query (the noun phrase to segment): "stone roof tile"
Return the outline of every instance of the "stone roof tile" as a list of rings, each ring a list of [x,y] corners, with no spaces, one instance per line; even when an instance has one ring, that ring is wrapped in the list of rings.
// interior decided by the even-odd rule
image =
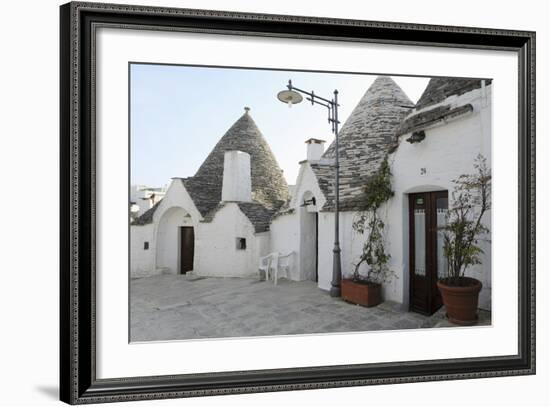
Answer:
[[[223,179],[224,153],[231,150],[239,150],[251,155],[251,172],[252,194],[253,201],[262,204],[267,208],[279,208],[289,197],[288,187],[281,170],[267,142],[256,125],[250,114],[247,110],[230,128],[219,141],[193,177],[189,178],[184,182],[186,187],[199,211],[204,215],[212,209],[220,202]]]
[[[224,155],[226,151],[235,150],[246,152],[251,155],[251,163],[252,203],[238,206],[254,225],[256,229],[264,228],[266,216],[275,213],[289,198],[288,186],[284,178],[281,170],[268,144],[249,113],[249,109],[245,109],[245,113],[235,122],[218,142],[193,177],[185,178],[180,178],[195,205],[206,221],[210,220],[221,206],[220,204],[223,179]],[[134,224],[146,224],[152,222],[152,217],[156,209],[156,205],[151,210],[145,213],[134,222]]]
[[[417,113],[415,111],[403,121],[396,133],[399,136],[408,133],[421,130],[436,124],[444,120],[448,120],[468,113],[473,111],[473,106],[470,104],[466,104],[452,109],[450,105],[443,105],[430,109],[421,111]]]
[[[153,206],[131,222],[132,225],[144,225],[152,223],[154,214],[159,205],[162,200],[161,198],[161,200],[154,204]]]
[[[469,79],[444,77],[442,78],[431,78],[426,88],[416,104],[415,109],[419,110],[431,105],[439,103],[453,95],[461,95],[482,86],[482,79]],[[486,85],[491,84],[492,80],[488,79],[484,81]]]
[[[399,86],[390,77],[380,76],[371,85],[342,127],[339,133],[340,189],[340,201],[342,210],[361,210],[361,196],[367,180],[376,172],[391,148],[395,147],[396,139],[396,130],[414,105]],[[334,165],[328,165],[310,164],[317,178],[319,185],[325,196],[326,200],[323,210],[334,210]],[[335,147],[333,142],[322,158],[335,159]]]
[[[278,208],[268,208],[261,204],[253,202],[237,202],[240,209],[247,217],[255,227],[255,232],[258,233],[263,232],[269,230],[269,226],[272,218],[278,210]]]

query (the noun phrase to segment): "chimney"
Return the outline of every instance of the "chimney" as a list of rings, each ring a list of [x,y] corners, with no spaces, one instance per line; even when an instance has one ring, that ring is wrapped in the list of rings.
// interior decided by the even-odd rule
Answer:
[[[224,166],[222,190],[222,201],[226,201],[251,202],[251,172],[250,155],[244,152],[235,150],[226,151],[224,155]]]
[[[324,152],[324,146],[325,140],[316,139],[312,138],[306,140],[307,148],[307,161],[316,161],[320,160]]]

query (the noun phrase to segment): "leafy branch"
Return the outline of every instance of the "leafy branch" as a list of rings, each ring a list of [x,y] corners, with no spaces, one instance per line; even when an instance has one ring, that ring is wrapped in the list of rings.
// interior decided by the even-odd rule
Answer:
[[[446,280],[451,284],[458,285],[467,268],[473,265],[481,264],[480,255],[484,253],[479,243],[490,230],[482,222],[484,214],[491,209],[491,173],[487,165],[486,158],[479,153],[474,162],[474,173],[461,175],[453,181],[455,187],[452,193],[452,205],[447,212],[447,224],[441,228],[444,232],[444,245],[443,250],[448,263]]]
[[[388,263],[391,257],[389,253],[386,252],[384,234],[385,234],[385,224],[381,218],[379,212],[380,207],[391,198],[394,194],[391,183],[391,172],[387,157],[382,163],[378,171],[373,177],[369,179],[365,187],[364,205],[364,209],[353,223],[352,227],[357,232],[361,234],[367,234],[367,238],[363,244],[362,250],[358,260],[354,267],[353,278],[354,281],[363,281],[375,283],[383,283],[389,280],[395,274],[388,268]],[[364,262],[369,266],[366,277],[362,277],[359,272],[360,267]]]

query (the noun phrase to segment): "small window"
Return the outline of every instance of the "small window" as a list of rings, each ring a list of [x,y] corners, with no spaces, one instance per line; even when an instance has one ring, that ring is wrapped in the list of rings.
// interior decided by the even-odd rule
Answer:
[[[236,249],[239,250],[246,250],[246,238],[236,238]]]
[[[146,241],[144,243],[144,250],[148,250],[149,248],[149,243],[150,242]]]

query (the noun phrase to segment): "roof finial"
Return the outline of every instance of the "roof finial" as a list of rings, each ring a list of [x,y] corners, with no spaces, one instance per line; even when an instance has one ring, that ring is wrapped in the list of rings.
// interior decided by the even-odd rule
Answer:
[[[250,107],[246,106],[244,108],[246,114],[248,114],[250,110]]]

